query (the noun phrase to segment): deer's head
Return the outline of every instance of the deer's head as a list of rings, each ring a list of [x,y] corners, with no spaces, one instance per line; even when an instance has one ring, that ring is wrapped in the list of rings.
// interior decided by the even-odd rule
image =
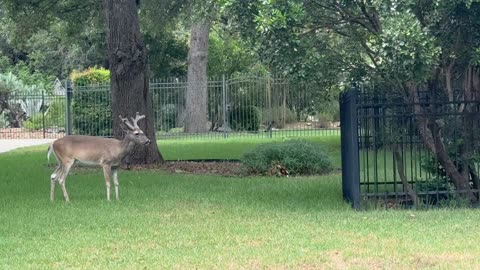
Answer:
[[[121,120],[121,127],[126,133],[126,138],[136,143],[137,144],[147,145],[151,143],[150,138],[149,140],[143,131],[142,131],[138,125],[138,121],[144,119],[146,115],[140,115],[137,111],[135,118],[131,118],[131,122],[127,118],[123,118],[120,114],[119,116]]]

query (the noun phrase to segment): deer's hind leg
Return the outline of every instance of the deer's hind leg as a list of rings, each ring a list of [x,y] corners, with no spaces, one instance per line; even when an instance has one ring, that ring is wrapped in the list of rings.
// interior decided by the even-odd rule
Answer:
[[[66,203],[70,201],[69,198],[68,194],[66,190],[65,184],[67,176],[71,168],[75,161],[76,160],[71,160],[67,162],[66,162],[63,164],[61,172],[60,171],[59,183],[61,186]]]
[[[54,172],[51,174],[50,178],[51,182],[50,199],[52,201],[54,201],[54,196],[55,184],[57,177],[58,179],[58,174],[61,172],[62,168],[61,164],[58,164]]]

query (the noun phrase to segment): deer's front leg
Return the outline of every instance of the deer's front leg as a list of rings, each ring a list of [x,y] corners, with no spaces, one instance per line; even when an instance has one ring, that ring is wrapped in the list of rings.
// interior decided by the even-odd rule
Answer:
[[[112,171],[113,180],[114,182],[115,192],[116,200],[119,200],[119,184],[118,179],[117,170],[115,167]]]
[[[110,183],[111,171],[111,167],[107,165],[104,165],[103,168],[105,181],[106,183],[107,196],[107,200],[110,201]]]

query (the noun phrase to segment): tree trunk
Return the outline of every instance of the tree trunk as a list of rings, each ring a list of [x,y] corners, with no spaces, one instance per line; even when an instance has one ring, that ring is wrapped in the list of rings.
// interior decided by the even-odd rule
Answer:
[[[208,93],[207,92],[208,81],[207,74],[208,52],[208,43],[210,27],[210,22],[206,20],[195,22],[191,28],[190,47],[188,57],[188,77],[186,99],[186,106],[185,127],[184,131],[188,133],[204,133],[208,131],[207,104]]]
[[[393,147],[393,151],[395,163],[396,165],[397,171],[404,187],[404,188],[409,196],[410,196],[412,200],[414,205],[416,206],[419,201],[418,200],[418,196],[417,194],[410,183],[409,183],[405,174],[405,170],[403,162],[403,159],[400,153],[400,149],[398,145],[395,144]]]
[[[475,202],[478,200],[471,188],[469,183],[469,179],[464,176],[458,169],[448,154],[446,148],[439,135],[439,129],[434,121],[430,121],[423,109],[420,105],[417,91],[417,87],[415,83],[407,83],[406,88],[411,100],[415,105],[413,106],[420,135],[428,150],[433,154],[444,169],[448,176],[452,181],[455,187],[458,191],[462,191],[461,195],[469,199],[470,201]]]
[[[137,146],[129,158],[130,163],[135,164],[148,164],[164,161],[156,145],[152,103],[152,99],[149,93],[149,82],[147,73],[147,63],[146,50],[140,30],[137,12],[136,0],[103,0],[103,6],[107,29],[107,43],[108,57],[110,65],[110,73],[112,101],[113,134],[115,138],[121,139],[124,135],[120,125],[119,115],[126,117],[133,117],[136,112],[146,115],[146,119],[139,122],[139,126],[152,141],[151,145],[145,146]]]

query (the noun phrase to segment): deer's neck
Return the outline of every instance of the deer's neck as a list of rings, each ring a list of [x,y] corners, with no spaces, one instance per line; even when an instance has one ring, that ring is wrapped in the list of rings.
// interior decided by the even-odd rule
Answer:
[[[120,156],[122,160],[126,156],[133,151],[135,144],[134,142],[126,137],[121,141],[121,151]]]

